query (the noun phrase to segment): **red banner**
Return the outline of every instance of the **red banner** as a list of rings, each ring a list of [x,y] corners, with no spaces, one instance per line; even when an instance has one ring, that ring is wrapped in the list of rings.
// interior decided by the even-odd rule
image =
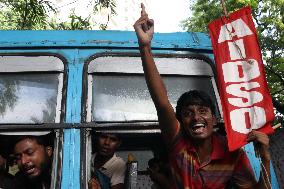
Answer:
[[[264,132],[268,134],[273,132],[270,122],[274,120],[274,112],[271,98],[266,81],[260,48],[258,43],[256,31],[251,14],[251,10],[248,6],[231,14],[227,17],[223,17],[213,21],[209,25],[210,35],[216,64],[219,89],[225,125],[228,141],[229,150],[232,151],[237,149],[246,144],[246,139],[249,132],[254,129]]]

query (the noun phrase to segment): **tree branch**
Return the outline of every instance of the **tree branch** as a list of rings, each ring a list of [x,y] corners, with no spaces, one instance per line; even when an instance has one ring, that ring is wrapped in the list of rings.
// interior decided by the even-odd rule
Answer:
[[[277,76],[278,79],[279,77],[279,82],[281,82],[284,87],[284,78],[282,78],[282,75],[281,75],[275,71],[274,71],[272,67],[267,65],[268,66],[265,66],[266,69],[276,76]]]
[[[277,111],[284,115],[284,104],[279,103],[275,98],[272,98],[273,105],[276,109]]]

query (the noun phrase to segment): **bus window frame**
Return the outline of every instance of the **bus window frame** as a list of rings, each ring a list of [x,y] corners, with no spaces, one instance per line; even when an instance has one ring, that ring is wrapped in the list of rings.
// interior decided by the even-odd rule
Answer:
[[[93,143],[92,132],[104,132],[109,133],[132,134],[160,134],[160,130],[158,127],[158,121],[153,121],[149,122],[143,121],[135,122],[114,122],[98,123],[94,121],[87,122],[87,110],[88,106],[90,106],[92,102],[88,103],[88,96],[92,94],[92,90],[88,90],[90,85],[88,80],[91,74],[88,73],[89,66],[90,62],[97,58],[102,57],[112,56],[119,57],[135,57],[140,58],[141,56],[139,53],[126,51],[128,52],[109,52],[97,53],[93,55],[84,63],[83,72],[82,104],[81,111],[82,112],[81,121],[82,125],[85,125],[86,129],[81,129],[81,154],[80,175],[82,176],[81,183],[81,188],[87,189],[88,185],[88,179],[90,179],[91,173],[91,162]],[[169,54],[161,53],[153,53],[154,58],[184,58],[199,59],[209,64],[214,75],[209,77],[215,94],[217,108],[220,116],[219,121],[222,122],[222,112],[219,93],[218,93],[216,80],[217,81],[215,65],[213,61],[208,57],[204,55],[195,53],[187,52],[186,50],[186,54],[177,54],[173,53]],[[137,127],[133,128],[132,125],[137,125]]]
[[[0,56],[14,56],[35,57],[48,56],[52,56],[57,58],[62,61],[63,67],[63,71],[26,71],[20,72],[22,71],[10,72],[1,72],[0,70],[0,73],[5,74],[17,74],[15,73],[29,74],[38,73],[36,74],[47,73],[45,74],[52,73],[59,73],[59,76],[62,77],[62,82],[59,82],[59,84],[57,94],[57,103],[60,99],[61,101],[60,105],[60,109],[59,109],[57,104],[56,110],[56,114],[60,113],[57,123],[55,119],[55,122],[52,124],[59,124],[64,122],[64,120],[66,112],[66,107],[67,87],[67,76],[68,78],[67,71],[67,63],[68,63],[64,56],[61,55],[56,53],[40,52],[31,52],[27,53],[0,53]],[[22,124],[21,123],[11,124],[13,125],[20,125],[18,126],[25,125],[35,125],[35,126],[44,124],[45,123],[37,124],[38,123],[32,124],[26,123]],[[0,123],[0,131],[2,126],[3,125],[12,125],[10,124]],[[60,90],[60,86],[61,88],[61,98],[59,94]],[[60,73],[62,73],[62,76],[60,76]]]
[[[127,52],[109,52],[97,53],[91,56],[85,61],[83,69],[83,87],[82,92],[81,123],[88,123],[86,124],[92,123],[93,126],[100,127],[104,127],[109,124],[110,125],[119,125],[124,123],[122,122],[116,122],[98,123],[95,121],[93,121],[89,118],[92,121],[87,121],[88,117],[93,115],[88,115],[90,107],[92,103],[88,97],[92,94],[92,90],[89,90],[90,83],[89,82],[89,77],[93,74],[89,74],[88,71],[90,62],[97,58],[110,56],[115,57],[134,57],[139,58],[141,57],[140,53],[125,51]],[[202,54],[199,54],[185,51],[187,53],[173,53],[169,54],[163,53],[153,53],[154,58],[179,58],[198,59],[203,61],[207,63],[211,68],[213,75],[214,76],[210,76],[212,87],[215,93],[214,94],[216,101],[217,109],[219,112],[220,117],[218,117],[218,122],[223,123],[223,117],[221,105],[220,96],[218,91],[217,80],[217,75],[215,65],[213,61],[208,57]],[[147,121],[138,121],[138,123],[142,123],[142,125],[153,125],[153,122],[147,124]],[[132,74],[130,73],[121,73],[124,74]],[[169,75],[174,75],[173,73]],[[134,123],[137,123],[135,120]],[[169,74],[164,74],[167,75]]]
[[[20,56],[31,57],[37,57],[52,56],[59,59],[63,65],[63,71],[29,71],[2,72],[0,71],[1,74],[30,74],[37,73],[35,74],[48,73],[59,73],[59,80],[62,79],[59,82],[57,95],[56,99],[58,103],[60,100],[60,110],[56,105],[56,114],[60,113],[57,122],[55,117],[55,122],[47,123],[23,123],[25,124],[17,123],[0,123],[0,131],[2,135],[9,132],[14,132],[21,131],[19,132],[30,131],[36,131],[43,132],[47,130],[52,130],[55,134],[54,142],[53,147],[52,174],[51,172],[51,188],[61,188],[63,157],[63,149],[64,135],[63,128],[72,128],[73,126],[72,124],[68,124],[64,123],[64,121],[66,114],[66,108],[67,86],[67,80],[68,76],[67,67],[68,62],[66,58],[62,55],[56,53],[40,52],[29,52],[25,53],[19,52],[14,53],[0,53],[0,56],[17,56],[22,57]]]

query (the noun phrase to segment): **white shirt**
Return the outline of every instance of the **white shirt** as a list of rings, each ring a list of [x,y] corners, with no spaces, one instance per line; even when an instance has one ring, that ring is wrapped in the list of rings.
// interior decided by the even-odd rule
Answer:
[[[112,158],[107,161],[103,166],[99,168],[100,171],[110,178],[111,186],[118,185],[116,184],[124,183],[125,173],[126,169],[126,165],[123,159],[119,157],[114,154]],[[92,159],[92,171],[94,171],[94,162],[96,154],[95,153]]]

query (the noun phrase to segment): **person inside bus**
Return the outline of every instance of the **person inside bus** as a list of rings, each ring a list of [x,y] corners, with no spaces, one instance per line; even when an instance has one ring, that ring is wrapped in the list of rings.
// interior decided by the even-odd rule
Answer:
[[[49,189],[51,182],[52,161],[53,153],[53,147],[50,136],[30,136],[27,135],[23,136],[17,136],[13,145],[14,155],[19,168],[19,172],[15,175],[14,184],[14,189]]]
[[[4,153],[1,152],[1,148],[0,151],[0,189],[10,189],[13,185],[13,175],[9,174],[7,170],[7,163]]]
[[[151,50],[151,42],[154,32],[154,21],[148,18],[144,5],[141,3],[141,17],[135,22],[134,27],[138,40],[146,82],[152,99],[155,105],[162,134],[169,150],[169,160],[173,174],[175,186],[180,189],[187,188],[192,188],[197,189],[201,188],[220,189],[225,188],[227,183],[232,180],[239,188],[246,189],[266,189],[271,188],[270,183],[270,164],[269,139],[266,134],[256,131],[252,131],[248,136],[247,141],[253,141],[262,161],[263,166],[261,176],[257,183],[247,156],[242,149],[231,152],[228,151],[226,140],[213,131],[213,127],[216,123],[215,110],[214,104],[208,95],[203,91],[192,90],[181,95],[177,102],[176,113],[170,104],[165,87],[155,64]]]
[[[121,144],[121,139],[117,134],[103,133],[98,133],[98,136],[95,137],[96,140],[95,144],[96,151],[92,158],[92,177],[88,183],[89,189],[108,189],[106,188],[115,189],[123,189],[124,185],[124,182],[126,167],[124,160],[116,155],[115,152]]]

